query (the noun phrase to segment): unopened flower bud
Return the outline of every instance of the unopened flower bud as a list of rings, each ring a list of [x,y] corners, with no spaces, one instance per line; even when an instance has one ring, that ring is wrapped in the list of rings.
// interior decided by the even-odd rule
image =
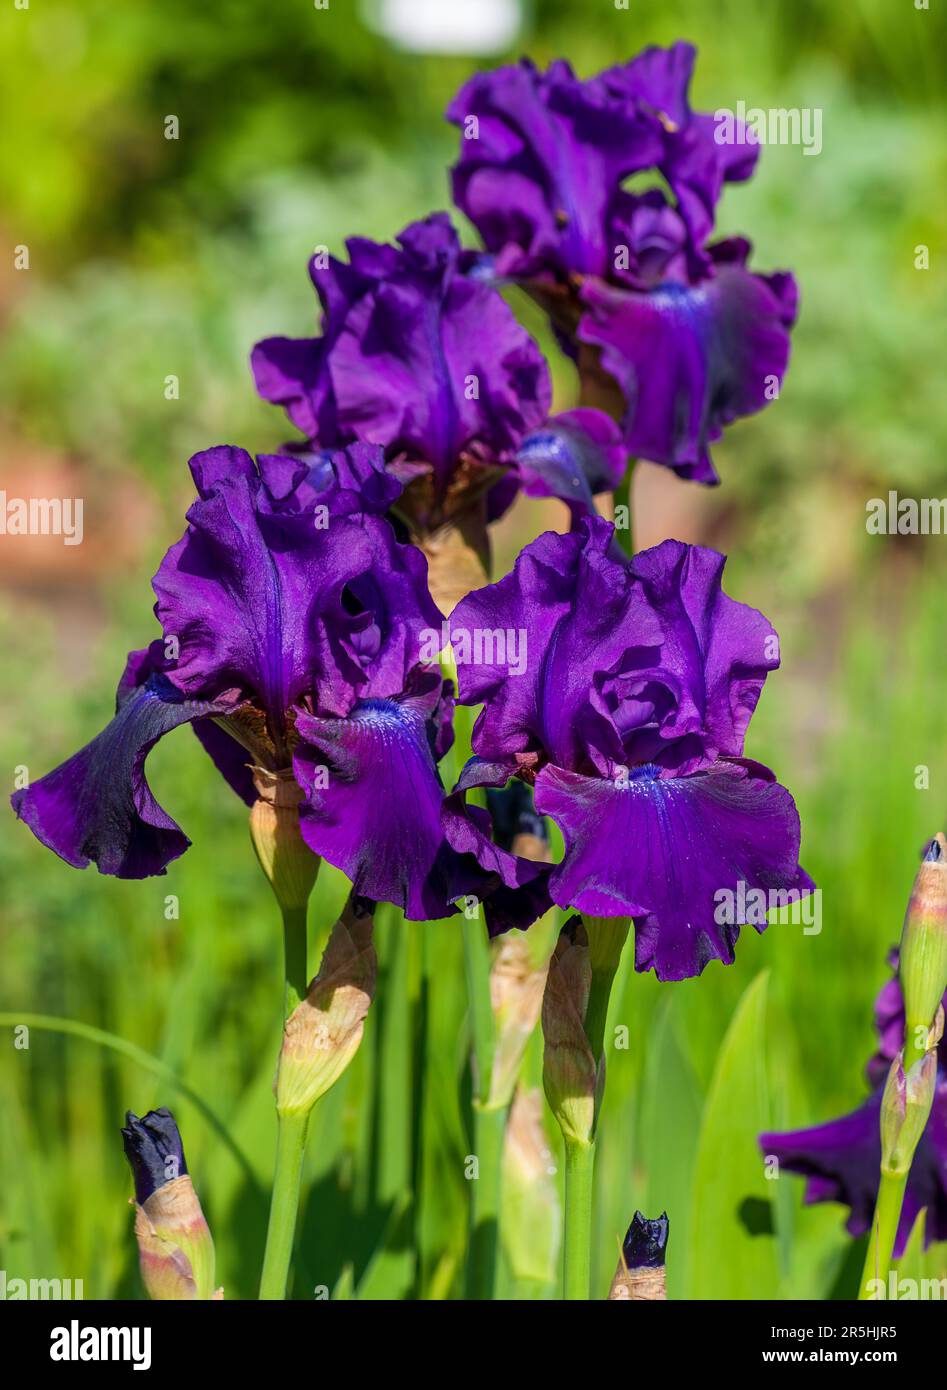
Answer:
[[[882,1151],[881,1170],[889,1175],[905,1175],[909,1173],[915,1150],[927,1124],[933,1102],[937,1076],[937,1050],[930,1050],[905,1071],[903,1050],[893,1061],[887,1077],[882,1099],[880,1125]]]
[[[341,916],[332,929],[319,970],[302,1001],[286,1021],[276,1087],[277,1107],[279,1114],[305,1114],[345,1071],[360,1046],[366,1016],[374,996],[377,962],[372,940],[373,920],[368,908],[350,898]]]
[[[140,1119],[129,1110],[122,1133],[125,1151],[134,1177],[136,1204],[135,1232],[139,1248],[141,1275],[152,1300],[206,1300],[222,1297],[222,1292],[214,1293],[215,1256],[212,1238],[187,1168],[180,1134],[171,1111],[163,1108],[149,1112]]]
[[[283,910],[305,909],[317,876],[321,861],[303,840],[300,830],[298,809],[303,795],[290,770],[274,772],[255,766],[252,770],[258,797],[250,812],[250,834],[259,862]]]
[[[487,1109],[506,1108],[513,1094],[525,1051],[541,1012],[553,941],[543,922],[535,924],[528,933],[512,929],[501,937],[491,968],[490,987],[495,1029],[495,1047]]]
[[[588,1145],[594,1138],[598,1088],[598,1073],[592,1049],[585,1031],[585,1019],[591,983],[591,970],[587,945],[562,933],[551,961],[542,1006],[542,1025],[544,1037],[543,1078],[546,1096],[566,1140]]]
[[[646,1219],[640,1211],[636,1211],[622,1246],[622,1251],[608,1297],[610,1301],[633,1300],[631,1301],[666,1300],[665,1261],[669,1229],[667,1213],[654,1220]]]
[[[905,1002],[906,1036],[908,1055],[921,1050],[920,1040],[931,1024],[947,988],[947,839],[939,832],[928,844],[916,877],[907,910],[901,939],[899,974]]]

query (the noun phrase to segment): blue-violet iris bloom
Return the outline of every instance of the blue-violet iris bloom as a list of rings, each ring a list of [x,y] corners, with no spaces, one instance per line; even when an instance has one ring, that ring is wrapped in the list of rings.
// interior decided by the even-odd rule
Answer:
[[[525,549],[508,577],[469,596],[456,607],[450,625],[462,703],[484,703],[471,739],[474,752],[443,812],[448,839],[512,891],[528,916],[523,890],[544,886],[555,903],[597,917],[634,917],[636,968],[672,981],[698,975],[710,959],[732,962],[748,890],[800,895],[813,886],[799,864],[800,822],[792,797],[767,768],[743,757],[744,736],[768,672],[778,665],[778,638],[764,615],[728,597],[720,587],[725,558],[711,550],[668,541],[627,561],[614,557],[612,525],[596,517],[568,535],[544,534]],[[464,804],[471,788],[503,785],[514,775],[532,784],[536,811],[558,823],[565,841],[565,858],[554,867],[524,861],[497,842],[484,811]],[[521,656],[515,668],[503,664],[512,633]],[[490,922],[493,931],[511,923]]]
[[[87,747],[13,797],[14,809],[41,841],[72,865],[132,879],[161,873],[191,842],[155,799],[145,778],[145,759],[160,737],[188,722],[226,780],[249,805],[255,800],[254,770],[292,772],[301,791],[300,824],[307,844],[350,877],[357,895],[396,903],[410,918],[442,917],[454,910],[449,904],[475,887],[441,832],[442,789],[436,765],[452,742],[452,689],[435,667],[418,660],[422,643],[444,620],[428,593],[425,560],[416,548],[399,542],[384,515],[393,490],[381,449],[357,444],[335,454],[251,457],[243,450],[223,445],[198,454],[189,462],[198,495],[188,513],[186,534],[167,552],[153,582],[162,637],[130,655],[118,688],[115,718]]]
[[[392,246],[356,237],[347,241],[348,263],[319,254],[310,261],[310,275],[322,307],[322,335],[306,339],[268,338],[255,346],[251,360],[258,391],[266,400],[282,405],[306,438],[324,448],[360,441],[383,446],[389,470],[405,489],[395,508],[414,536],[422,540],[478,504],[485,524],[502,514],[520,489],[531,495],[562,497],[575,517],[592,511],[592,494],[613,489],[624,472],[626,454],[613,421],[601,411],[579,407],[550,419],[552,390],[548,368],[538,347],[494,288],[463,271],[459,240],[447,214],[440,213],[406,227]]]
[[[740,237],[707,244],[723,184],[750,178],[760,149],[751,132],[732,117],[726,124],[691,109],[687,94],[696,50],[678,42],[667,49],[649,48],[630,61],[582,81],[563,60],[541,72],[530,60],[473,76],[454,97],[446,115],[461,128],[460,158],[453,171],[453,199],[479,230],[489,255],[479,266],[481,275],[519,282],[547,309],[564,348],[577,358],[586,389],[584,399],[602,402],[601,376],[612,390],[630,453],[673,468],[681,477],[716,483],[709,447],[733,419],[755,412],[777,396],[788,363],[789,331],[797,315],[797,284],[787,272],[764,276],[747,270],[751,244]],[[625,185],[636,174],[635,192]]]
[[[807,1129],[761,1135],[759,1141],[764,1156],[776,1156],[781,1168],[806,1177],[805,1203],[835,1201],[850,1207],[846,1230],[855,1237],[870,1231],[879,1182],[881,1147],[879,1123],[882,1094],[890,1066],[904,1043],[904,1006],[900,985],[896,976],[884,984],[875,1004],[875,1021],[880,1045],[866,1066],[866,1077],[872,1092],[862,1105],[847,1115]],[[894,1258],[903,1256],[912,1229],[921,1211],[926,1211],[925,1245],[947,1239],[947,1039],[941,1039],[937,1051],[937,1077],[933,1106],[923,1135],[918,1144],[907,1184],[894,1251]],[[896,952],[889,963],[896,966]]]

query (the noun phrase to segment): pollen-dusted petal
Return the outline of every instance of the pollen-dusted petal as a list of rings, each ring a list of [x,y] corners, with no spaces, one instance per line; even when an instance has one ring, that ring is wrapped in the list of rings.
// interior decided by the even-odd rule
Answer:
[[[808,892],[812,884],[798,867],[799,819],[791,795],[781,786],[730,764],[685,777],[662,777],[655,765],[631,769],[624,782],[577,774],[549,765],[538,774],[535,787],[536,806],[560,825],[566,844],[564,859],[550,876],[550,891],[557,904],[596,916],[634,916],[636,970],[654,970],[660,980],[680,980],[700,974],[710,959],[731,963],[741,924],[749,914],[760,932],[766,928],[764,913],[741,913],[740,904],[753,889]]]

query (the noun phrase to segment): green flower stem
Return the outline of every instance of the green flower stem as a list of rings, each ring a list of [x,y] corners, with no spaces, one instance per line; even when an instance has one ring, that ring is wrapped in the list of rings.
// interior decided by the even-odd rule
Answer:
[[[471,1180],[470,1230],[466,1276],[466,1295],[468,1299],[491,1300],[495,1297],[499,1243],[502,1162],[507,1119],[507,1108],[486,1108],[475,1101],[473,1108],[474,1128],[473,1150],[478,1162],[477,1178]]]
[[[284,1300],[286,1295],[293,1249],[308,1126],[308,1112],[304,1114],[278,1114],[278,1128],[276,1162],[259,1298],[263,1300]],[[284,906],[282,910],[284,941],[284,1019],[289,1017],[308,992],[307,907]]]
[[[615,507],[623,506],[627,508],[628,516],[628,526],[620,529],[616,528],[615,536],[619,545],[626,555],[630,556],[634,554],[633,538],[631,520],[631,504],[630,491],[634,460],[629,459],[625,475],[613,494],[613,498]]]
[[[603,969],[592,971],[590,988],[585,1019],[585,1030],[597,1067],[601,1062],[604,1052],[604,1041],[611,990],[616,971]]]
[[[475,1100],[485,1104],[489,1096],[495,1036],[495,1031],[490,992],[490,955],[485,928],[480,913],[470,920],[465,916],[462,925],[463,946],[475,1069]]]
[[[285,979],[284,1017],[288,1017],[305,997],[308,989],[307,908],[283,908]]]
[[[263,1300],[285,1300],[293,1249],[300,1191],[301,1177],[308,1127],[308,1113],[279,1115],[276,1164],[259,1297]]]
[[[591,1239],[593,1183],[595,1143],[584,1143],[566,1139],[565,1147],[564,1279],[563,1298],[570,1301],[589,1301],[591,1294]]]
[[[869,1290],[870,1282],[880,1280],[887,1284],[908,1175],[882,1172],[859,1295],[861,1301],[871,1300],[873,1295]]]
[[[491,1299],[495,1288],[498,1245],[501,1165],[507,1109],[486,1109],[490,1091],[495,1035],[490,989],[490,953],[483,921],[479,914],[473,919],[463,918],[462,932],[474,1060],[473,1132],[473,1150],[478,1162],[478,1178],[472,1182],[466,1276],[466,1297],[473,1299]]]

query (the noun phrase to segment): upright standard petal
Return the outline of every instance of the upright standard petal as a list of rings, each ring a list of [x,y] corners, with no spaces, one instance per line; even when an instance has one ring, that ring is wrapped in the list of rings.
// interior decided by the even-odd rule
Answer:
[[[660,626],[632,572],[609,554],[614,528],[600,518],[588,518],[571,535],[544,534],[522,551],[510,576],[467,597],[455,610],[449,624],[463,703],[485,703],[474,730],[474,751],[490,760],[540,753],[562,766],[580,766],[589,759],[604,767],[609,757],[621,761],[621,739],[610,712],[597,697],[596,677],[628,660],[654,660],[661,637]],[[517,659],[509,660],[512,646]]]
[[[354,509],[352,477],[374,481],[382,464],[379,449],[370,461],[354,445],[343,455],[315,461],[298,457],[264,456],[258,471],[244,450],[212,449],[191,460],[199,497],[189,511],[187,533],[167,554],[154,580],[157,616],[177,655],[168,667],[168,678],[187,696],[205,695],[224,685],[235,687],[264,711],[280,764],[286,764],[289,739],[288,712],[297,701],[312,696],[323,713],[345,713],[359,695],[381,684],[399,690],[408,670],[415,664],[422,633],[440,624],[440,615],[427,590],[424,558],[398,541],[386,519]]]
[[[554,62],[545,73],[525,59],[520,64],[473,76],[448,106],[447,117],[462,130],[460,158],[452,173],[454,201],[477,227],[489,251],[498,252],[515,245],[522,252],[512,273],[522,276],[548,271],[605,274],[610,251],[604,234],[609,204],[625,176],[658,163],[663,148],[661,123],[635,103],[614,95],[603,85],[579,80],[566,62]]]

